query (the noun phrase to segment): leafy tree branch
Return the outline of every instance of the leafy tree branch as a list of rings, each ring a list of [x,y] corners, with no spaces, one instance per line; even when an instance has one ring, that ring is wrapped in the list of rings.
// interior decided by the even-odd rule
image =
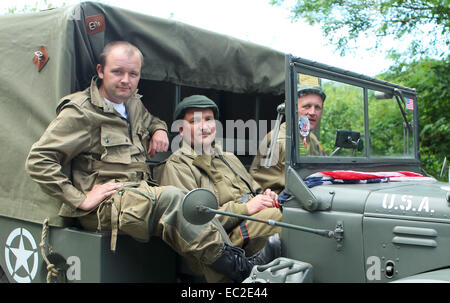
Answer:
[[[352,47],[350,42],[355,42],[360,36],[375,37],[373,49],[377,49],[383,45],[383,38],[390,37],[397,39],[407,39],[411,41],[411,45],[406,53],[412,57],[432,54],[444,58],[449,54],[450,38],[450,0],[373,0],[365,1],[351,0],[347,1],[337,0],[297,0],[294,5],[289,8],[292,14],[291,19],[295,21],[301,18],[307,21],[310,25],[319,24],[325,36],[343,55],[347,51],[358,47],[359,45]],[[286,0],[271,0],[272,5],[282,5]],[[423,41],[425,35],[428,39]]]

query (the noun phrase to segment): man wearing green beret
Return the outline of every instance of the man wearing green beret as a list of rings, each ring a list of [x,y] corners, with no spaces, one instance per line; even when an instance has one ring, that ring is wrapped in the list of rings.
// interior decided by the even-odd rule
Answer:
[[[255,157],[250,168],[250,173],[256,181],[264,187],[269,187],[277,193],[281,193],[285,186],[285,170],[286,122],[280,125],[274,152],[274,156],[268,168],[264,166],[265,158],[260,151],[267,151],[271,143],[273,132],[269,132],[263,140],[261,144],[267,145],[259,147],[258,153]],[[303,115],[307,117],[309,121],[310,127],[309,135],[305,138],[304,142],[300,142],[300,151],[302,155],[317,156],[323,156],[325,153],[319,141],[312,131],[319,123],[322,115],[323,105],[326,96],[320,87],[306,84],[303,84],[298,86],[298,116],[301,117]]]
[[[267,188],[264,192],[259,184],[252,178],[238,158],[232,153],[224,152],[216,141],[216,120],[220,114],[216,103],[205,96],[199,95],[194,95],[184,99],[176,107],[174,114],[174,121],[181,122],[178,129],[182,139],[180,148],[169,157],[161,176],[161,185],[172,185],[187,190],[198,188],[207,188],[213,191],[218,199],[220,210],[265,219],[271,219],[281,221],[283,215],[277,205],[277,194]],[[269,237],[281,232],[281,228],[233,217],[221,215],[216,215],[229,235],[233,245],[244,249],[247,255],[251,255],[262,248]]]

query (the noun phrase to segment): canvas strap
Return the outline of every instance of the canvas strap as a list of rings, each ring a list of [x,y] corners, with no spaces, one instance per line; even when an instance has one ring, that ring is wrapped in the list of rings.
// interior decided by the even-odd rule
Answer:
[[[247,220],[245,220],[241,222],[239,226],[242,239],[242,244],[241,248],[243,248],[247,245],[250,240],[249,230],[248,229],[247,224]]]

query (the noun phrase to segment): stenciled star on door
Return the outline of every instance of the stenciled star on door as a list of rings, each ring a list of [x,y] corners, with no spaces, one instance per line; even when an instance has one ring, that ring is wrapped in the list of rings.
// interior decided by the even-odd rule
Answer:
[[[14,248],[10,247],[11,252],[16,256],[16,262],[15,266],[14,271],[15,272],[22,267],[23,267],[29,276],[30,272],[28,264],[28,260],[30,257],[34,252],[33,250],[29,250],[25,249],[24,243],[23,241],[23,237],[21,234],[20,239],[19,246],[18,248]]]

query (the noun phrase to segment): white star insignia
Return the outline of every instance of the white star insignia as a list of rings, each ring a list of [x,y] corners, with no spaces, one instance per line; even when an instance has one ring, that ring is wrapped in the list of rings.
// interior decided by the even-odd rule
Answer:
[[[14,248],[10,247],[11,252],[16,256],[16,262],[14,270],[14,272],[17,272],[23,266],[25,270],[28,275],[30,275],[30,272],[28,264],[28,260],[33,253],[35,251],[31,250],[26,250],[23,241],[23,237],[21,234],[20,239],[19,246],[18,248]]]

